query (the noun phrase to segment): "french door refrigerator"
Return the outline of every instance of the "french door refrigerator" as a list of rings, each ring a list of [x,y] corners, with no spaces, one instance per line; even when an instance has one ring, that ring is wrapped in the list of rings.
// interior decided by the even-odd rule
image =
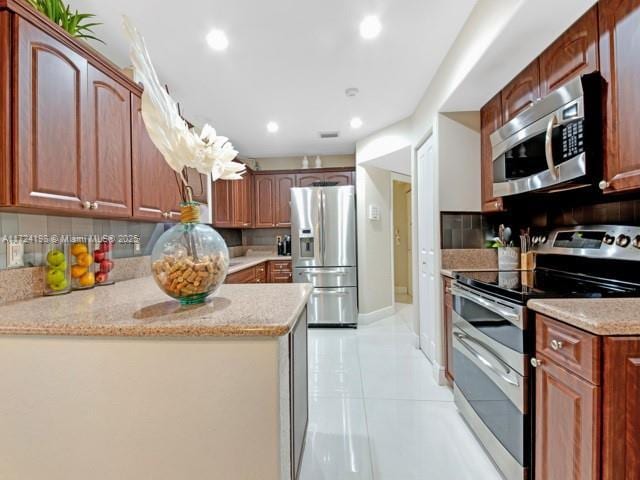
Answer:
[[[357,326],[357,284],[356,223],[355,190],[354,186],[318,187],[292,188],[292,258],[294,269],[294,282],[299,283],[311,283],[314,288],[308,304],[309,326],[340,326],[353,327]]]

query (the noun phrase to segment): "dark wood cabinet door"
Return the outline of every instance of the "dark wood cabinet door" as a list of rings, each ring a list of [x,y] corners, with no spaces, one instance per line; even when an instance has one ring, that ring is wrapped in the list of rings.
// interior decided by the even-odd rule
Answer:
[[[518,114],[533,104],[536,100],[540,98],[540,80],[539,61],[536,59],[513,79],[502,91],[503,122],[507,123]]]
[[[275,198],[276,186],[275,176],[271,175],[256,175],[254,183],[255,200],[254,225],[256,228],[275,227],[275,218],[276,208],[274,202]]]
[[[226,180],[218,180],[213,183],[213,214],[214,226],[222,228],[230,228],[234,227],[234,210],[235,206],[233,200],[233,189],[234,187],[232,181]]]
[[[274,201],[275,209],[275,225],[278,227],[291,227],[291,188],[295,187],[295,175],[285,174],[274,176],[275,184],[275,197]]]
[[[10,80],[11,76],[10,51],[10,14],[5,11],[0,11],[0,205],[5,205],[10,204],[11,200],[10,194],[11,182],[11,163],[10,149],[11,141],[10,137],[11,107],[11,99]]]
[[[92,66],[89,66],[88,74],[89,90],[88,100],[89,154],[83,163],[88,178],[90,202],[94,202],[92,215],[103,216],[130,217],[132,213],[131,156],[131,121],[130,94],[128,90]]]
[[[639,86],[640,68],[640,0],[601,0],[598,4],[599,12],[600,46],[600,64],[601,72],[608,85],[605,119],[605,177],[606,193],[634,190],[640,188],[640,135],[638,135],[638,112],[640,112],[640,90]]]
[[[549,47],[543,53],[540,58],[540,90],[543,97],[577,76],[598,70],[598,21],[597,6],[594,6],[565,32]]]
[[[207,191],[208,176],[204,174],[199,173],[196,169],[192,168],[187,168],[187,180],[192,189],[193,200],[203,204],[207,204],[208,200],[208,189]]]
[[[324,181],[329,182],[336,182],[338,186],[353,185],[352,176],[352,172],[328,172],[324,174]]]
[[[490,136],[492,133],[502,126],[502,103],[501,96],[499,93],[489,101],[486,105],[482,107],[480,114],[481,120],[481,178],[482,212],[494,212],[503,210],[503,202],[501,198],[496,198],[493,194],[493,171],[492,150]]]
[[[296,185],[294,186],[301,187],[308,187],[313,186],[313,183],[317,182],[321,182],[325,180],[325,175],[322,173],[304,173],[302,174],[296,174]]]
[[[167,206],[172,204],[179,195],[175,175],[149,137],[142,117],[140,96],[131,94],[132,164],[132,177],[133,217],[139,219],[161,221],[166,221]]]
[[[17,144],[16,168],[13,173],[17,196],[16,205],[71,212],[82,212],[90,199],[87,194],[90,179],[87,175],[86,167],[88,130],[87,125],[87,60],[19,17],[15,15],[13,19],[17,40],[14,44],[14,66],[17,70],[14,98],[19,111],[15,133]]]
[[[256,267],[250,267],[228,275],[225,280],[225,283],[230,284],[256,283]]]
[[[250,228],[253,224],[253,195],[252,191],[253,187],[253,181],[251,173],[247,171],[243,176],[242,180],[237,180],[233,181],[233,202],[234,206],[233,213],[234,214],[233,225],[238,228]]]
[[[568,479],[595,480],[599,478],[600,452],[600,393],[599,388],[572,374],[538,353],[537,358],[543,362],[536,370],[536,390],[535,479],[540,480],[564,480]]]
[[[604,360],[603,383],[603,480],[631,480],[640,478],[640,337],[605,337],[603,351]]]

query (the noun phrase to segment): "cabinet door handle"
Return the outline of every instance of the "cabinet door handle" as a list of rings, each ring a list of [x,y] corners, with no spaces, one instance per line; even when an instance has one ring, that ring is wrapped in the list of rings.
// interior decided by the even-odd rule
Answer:
[[[165,218],[169,218],[170,215],[169,212],[162,212],[162,217]]]
[[[87,201],[85,201],[81,203],[82,208],[87,209],[91,209],[91,202]]]
[[[543,361],[534,357],[532,357],[530,361],[531,364],[535,369],[543,364]]]
[[[97,210],[99,206],[98,202],[96,201],[95,201],[91,203],[90,208],[94,210]]]
[[[550,343],[551,348],[555,351],[562,349],[563,345],[563,343],[564,342],[553,339]]]
[[[606,181],[607,180],[603,180],[599,182],[599,187],[601,190],[605,190],[610,187],[610,182]]]

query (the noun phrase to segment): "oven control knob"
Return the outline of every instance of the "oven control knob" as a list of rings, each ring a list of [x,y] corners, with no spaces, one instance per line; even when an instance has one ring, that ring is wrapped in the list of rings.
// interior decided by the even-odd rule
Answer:
[[[631,242],[631,238],[624,234],[622,234],[617,237],[616,243],[619,247],[626,248]]]
[[[540,237],[540,243],[545,244],[547,241],[547,237],[543,235],[543,236]]]
[[[608,234],[606,234],[603,240],[605,244],[609,245],[613,245],[615,241],[615,237],[612,236]]]
[[[640,235],[637,235],[633,241],[633,246],[638,249],[640,249]]]

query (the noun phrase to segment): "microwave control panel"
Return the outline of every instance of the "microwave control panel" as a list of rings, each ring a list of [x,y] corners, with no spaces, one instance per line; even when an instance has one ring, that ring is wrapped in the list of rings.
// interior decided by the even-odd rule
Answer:
[[[565,161],[570,159],[584,152],[584,124],[583,119],[568,123],[562,128],[562,160]]]

